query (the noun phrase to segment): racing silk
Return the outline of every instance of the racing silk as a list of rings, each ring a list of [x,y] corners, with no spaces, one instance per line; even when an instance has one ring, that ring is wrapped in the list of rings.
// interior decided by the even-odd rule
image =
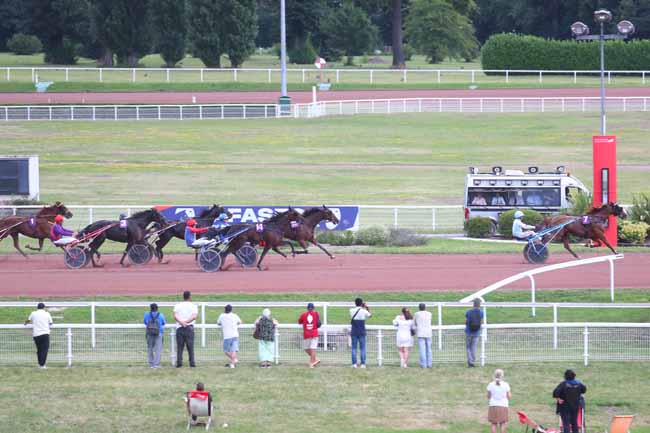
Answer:
[[[73,236],[74,232],[66,229],[64,228],[59,224],[55,224],[51,227],[50,234],[50,238],[52,242],[60,240],[63,236]]]
[[[216,219],[213,222],[212,227],[217,230],[219,230],[229,226],[230,224],[227,222],[222,220]]]
[[[190,247],[191,247],[194,242],[195,242],[197,233],[198,234],[202,234],[208,231],[209,227],[202,228],[190,227],[186,227],[185,232],[185,236],[186,245]]]
[[[524,237],[523,235],[523,231],[528,230],[534,230],[535,227],[524,223],[520,219],[516,219],[513,221],[512,232],[513,236],[520,239]]]

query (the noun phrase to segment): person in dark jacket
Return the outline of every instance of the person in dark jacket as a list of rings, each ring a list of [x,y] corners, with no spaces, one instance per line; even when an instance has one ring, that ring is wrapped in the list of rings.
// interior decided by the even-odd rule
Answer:
[[[565,371],[564,376],[565,380],[558,385],[553,392],[553,396],[557,402],[557,412],[562,419],[563,433],[578,433],[578,414],[580,406],[580,399],[582,394],[586,393],[586,387],[583,383],[576,379],[576,375],[574,371],[569,369]]]

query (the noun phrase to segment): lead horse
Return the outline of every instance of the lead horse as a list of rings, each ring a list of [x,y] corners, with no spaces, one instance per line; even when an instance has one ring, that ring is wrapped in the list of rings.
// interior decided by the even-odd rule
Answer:
[[[27,237],[33,238],[38,240],[38,248],[31,247],[30,245],[25,245],[26,248],[36,251],[42,251],[44,240],[50,237],[51,228],[57,215],[62,215],[67,219],[72,218],[73,214],[65,205],[60,202],[56,202],[53,206],[44,206],[35,216],[10,216],[0,220],[0,241],[10,235],[13,239],[13,243],[16,250],[24,257],[28,257],[20,247],[19,240],[19,235],[21,234]]]
[[[578,260],[578,256],[570,247],[570,235],[583,239],[589,239],[598,243],[604,243],[615,255],[617,252],[606,238],[604,225],[608,220],[611,215],[625,219],[627,216],[625,209],[616,203],[610,202],[597,208],[593,208],[583,216],[567,216],[565,215],[545,218],[544,223],[545,227],[550,227],[559,225],[572,219],[576,220],[564,226],[558,233],[557,237],[562,239],[565,248]]]

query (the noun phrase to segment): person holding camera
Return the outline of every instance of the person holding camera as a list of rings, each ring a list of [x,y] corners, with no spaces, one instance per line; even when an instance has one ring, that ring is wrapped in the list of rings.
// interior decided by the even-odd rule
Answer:
[[[365,324],[367,318],[371,317],[371,314],[367,306],[361,298],[355,298],[355,307],[350,309],[351,323],[351,346],[352,368],[357,368],[357,347],[359,347],[360,363],[360,368],[366,368],[366,329]]]

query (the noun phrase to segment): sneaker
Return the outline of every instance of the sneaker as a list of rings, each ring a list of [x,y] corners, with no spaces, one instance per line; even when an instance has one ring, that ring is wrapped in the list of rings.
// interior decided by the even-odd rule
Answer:
[[[233,369],[235,368],[235,364],[231,364],[233,363],[229,364],[229,366],[232,370]]]
[[[224,366],[227,368],[230,368],[231,364],[230,363],[226,363]]]
[[[356,364],[352,364],[352,368],[355,369],[357,368],[357,365]]]
[[[365,364],[361,364],[360,368],[362,369],[366,369],[366,365]]]
[[[47,369],[46,365],[41,365],[43,366],[39,366],[40,369]]]

